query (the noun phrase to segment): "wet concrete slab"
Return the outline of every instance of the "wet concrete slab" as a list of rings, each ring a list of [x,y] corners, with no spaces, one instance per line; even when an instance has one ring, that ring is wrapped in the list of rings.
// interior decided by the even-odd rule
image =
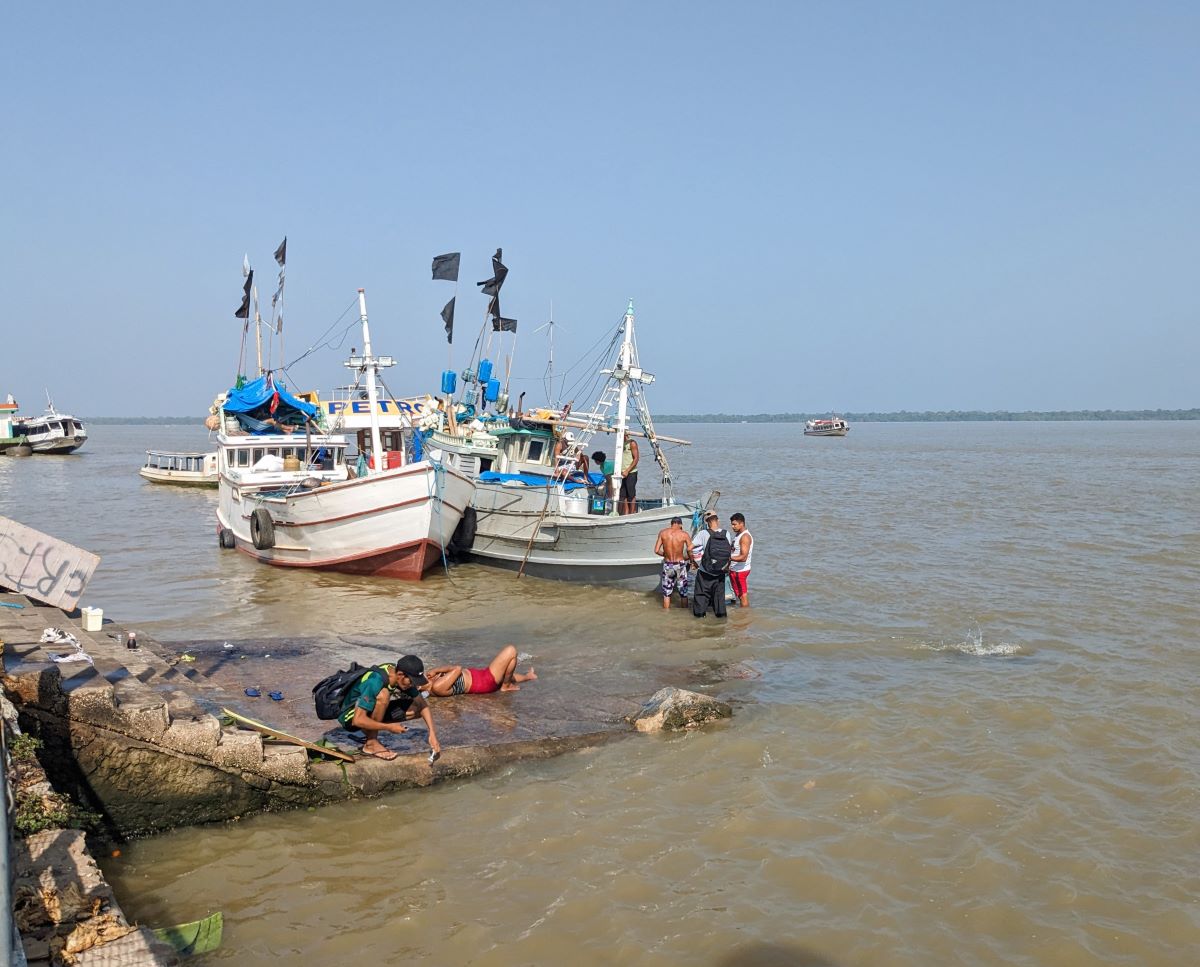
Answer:
[[[350,733],[316,717],[311,689],[320,679],[356,661],[363,666],[395,661],[399,656],[395,648],[359,642],[332,651],[328,639],[185,639],[155,646],[174,669],[198,686],[197,696],[311,742],[324,739],[352,751],[361,741],[361,734]],[[522,684],[520,691],[430,698],[430,703],[442,748],[491,746],[573,738],[599,733],[628,731],[624,718],[647,696],[619,695],[590,681],[587,675],[540,674],[539,680]],[[439,646],[438,652],[416,650],[427,668],[458,664],[473,667],[485,666],[491,658],[451,644]],[[427,750],[426,728],[418,721],[403,735],[382,734],[380,741],[401,754]],[[519,659],[518,669],[526,671],[530,662]],[[258,690],[259,697],[247,696],[246,689]],[[271,691],[283,695],[279,701],[270,698]]]

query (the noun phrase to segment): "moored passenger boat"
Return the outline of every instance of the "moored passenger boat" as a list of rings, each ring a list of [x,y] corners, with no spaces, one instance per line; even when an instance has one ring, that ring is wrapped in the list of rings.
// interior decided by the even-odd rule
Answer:
[[[219,481],[217,452],[175,452],[148,450],[144,466],[139,471],[140,475],[154,483],[183,486],[216,487]]]
[[[67,454],[79,449],[87,441],[88,433],[81,420],[71,415],[59,413],[55,408],[52,400],[47,393],[48,404],[46,412],[38,417],[13,420],[14,435],[25,437],[25,441],[34,453],[57,454]]]

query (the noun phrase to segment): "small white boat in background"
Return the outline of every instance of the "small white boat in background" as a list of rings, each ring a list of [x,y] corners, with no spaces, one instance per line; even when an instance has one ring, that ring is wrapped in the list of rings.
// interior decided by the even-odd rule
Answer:
[[[805,425],[804,436],[834,437],[842,437],[846,436],[850,428],[847,421],[839,417],[834,417],[830,419],[822,419],[808,420]]]
[[[138,472],[147,480],[154,483],[182,486],[217,487],[219,482],[218,457],[216,451],[208,453],[152,451],[147,451],[146,463]]]
[[[63,414],[56,411],[52,400],[47,392],[48,407],[42,416],[17,420],[13,420],[13,431],[15,436],[25,436],[27,445],[36,453],[68,454],[83,446],[88,437],[87,431],[80,420],[68,414]]]

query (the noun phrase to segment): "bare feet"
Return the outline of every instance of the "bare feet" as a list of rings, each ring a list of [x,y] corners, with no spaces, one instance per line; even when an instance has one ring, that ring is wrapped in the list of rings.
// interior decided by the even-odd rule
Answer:
[[[508,692],[520,690],[519,686],[513,683],[505,683],[500,686],[499,691],[504,692]]]
[[[363,749],[363,753],[386,761],[390,761],[397,758],[397,753],[388,749],[376,740],[364,743]]]

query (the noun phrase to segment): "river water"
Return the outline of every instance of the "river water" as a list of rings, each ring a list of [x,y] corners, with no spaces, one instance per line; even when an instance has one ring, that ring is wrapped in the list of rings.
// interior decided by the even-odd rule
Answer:
[[[224,910],[225,942],[208,963],[554,964],[831,965],[1193,963],[1200,948],[1200,656],[1200,423],[857,424],[846,439],[805,439],[798,425],[663,426],[696,446],[670,452],[680,497],[719,487],[723,514],[742,509],[756,538],[750,610],[731,609],[726,623],[661,610],[650,594],[559,585],[467,565],[416,585],[269,569],[215,547],[214,494],[151,486],[135,474],[145,448],[206,449],[205,432],[187,427],[100,426],[77,457],[0,458],[0,512],[103,555],[86,599],[161,638],[371,634],[417,645],[451,635],[489,648],[510,640],[536,659],[540,689],[554,689],[555,671],[591,667],[622,680],[664,670],[735,704],[731,723],[694,734],[640,737],[475,779],[317,811],[270,815],[133,842],[103,865],[128,912],[146,923],[176,923]]]

